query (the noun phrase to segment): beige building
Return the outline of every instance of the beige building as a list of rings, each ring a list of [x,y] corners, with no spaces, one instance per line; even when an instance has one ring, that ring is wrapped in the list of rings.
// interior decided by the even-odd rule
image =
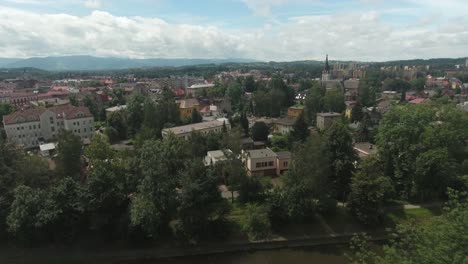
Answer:
[[[162,130],[162,135],[164,139],[171,134],[181,138],[188,139],[192,132],[197,132],[203,134],[207,134],[211,132],[217,133],[218,132],[222,132],[224,124],[229,132],[231,126],[228,119],[224,118],[222,118],[212,121],[204,122],[171,128],[167,128]]]
[[[8,141],[15,144],[23,146],[27,148],[39,146],[39,141],[49,141],[55,138],[61,129],[72,131],[74,135],[78,135],[83,140],[91,138],[94,132],[94,119],[88,108],[84,107],[65,106],[63,107],[29,109],[24,111],[19,111],[3,117],[3,122]]]
[[[202,84],[197,84],[191,85],[191,86],[186,88],[186,95],[189,95],[193,97],[198,96],[196,95],[202,93],[203,90],[208,91],[212,89],[215,85],[215,84],[204,83]]]
[[[287,118],[283,118],[273,121],[274,127],[274,131],[275,133],[279,133],[284,135],[288,134],[293,131],[293,127],[295,123],[295,119],[290,117],[285,117]]]
[[[317,113],[316,127],[322,130],[326,129],[332,125],[332,123],[339,119],[341,116],[341,114],[332,112],[333,113]]]
[[[277,152],[277,175],[282,175],[285,171],[289,170],[289,168],[291,160],[291,152],[287,151],[282,151],[284,152]]]
[[[277,175],[277,154],[269,148],[265,149],[247,150],[242,152],[242,161],[247,169],[249,174],[252,176]]]

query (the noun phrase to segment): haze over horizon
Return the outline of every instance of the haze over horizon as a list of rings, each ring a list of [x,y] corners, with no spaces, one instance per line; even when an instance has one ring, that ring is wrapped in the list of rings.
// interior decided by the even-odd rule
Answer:
[[[468,6],[468,2],[461,0],[399,0],[395,1],[373,0],[334,1],[330,3],[322,0],[211,0],[203,1],[137,0],[131,1],[87,0],[0,0],[0,58],[19,58],[80,55],[127,58],[241,58],[270,61],[322,60],[327,52],[332,60],[383,61],[392,60],[467,57],[468,44],[468,18],[464,16]]]

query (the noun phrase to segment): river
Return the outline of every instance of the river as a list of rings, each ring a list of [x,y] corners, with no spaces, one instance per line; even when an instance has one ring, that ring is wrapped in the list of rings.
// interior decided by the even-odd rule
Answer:
[[[303,264],[325,263],[330,264],[343,264],[348,263],[343,249],[335,247],[323,248],[312,248],[279,249],[273,250],[265,250],[249,252],[231,253],[227,253],[211,255],[173,258],[163,259],[133,262],[128,264],[181,264],[185,263],[198,264],[216,264],[220,263],[225,264],[236,264],[240,263],[245,264]]]

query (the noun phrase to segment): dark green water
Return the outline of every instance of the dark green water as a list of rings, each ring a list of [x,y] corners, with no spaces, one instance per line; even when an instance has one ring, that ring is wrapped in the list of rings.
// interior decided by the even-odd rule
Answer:
[[[134,263],[137,264],[180,264],[184,263],[205,264],[215,264],[219,263],[226,264],[235,264],[239,263],[246,264],[307,264],[321,263],[332,264],[343,264],[347,263],[346,257],[344,255],[344,250],[340,248],[299,248],[297,249],[282,249],[261,251],[234,253],[220,254],[205,256],[188,257],[168,259],[162,259],[151,261],[147,261],[129,262],[128,264]]]

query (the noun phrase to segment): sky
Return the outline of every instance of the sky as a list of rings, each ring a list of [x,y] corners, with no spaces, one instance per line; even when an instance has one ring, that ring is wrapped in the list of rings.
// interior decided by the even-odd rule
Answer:
[[[328,53],[331,60],[379,61],[422,58],[468,57],[468,0],[0,0],[0,58],[15,58],[76,55],[88,55],[106,57],[145,58],[246,58],[267,61],[322,60]]]

